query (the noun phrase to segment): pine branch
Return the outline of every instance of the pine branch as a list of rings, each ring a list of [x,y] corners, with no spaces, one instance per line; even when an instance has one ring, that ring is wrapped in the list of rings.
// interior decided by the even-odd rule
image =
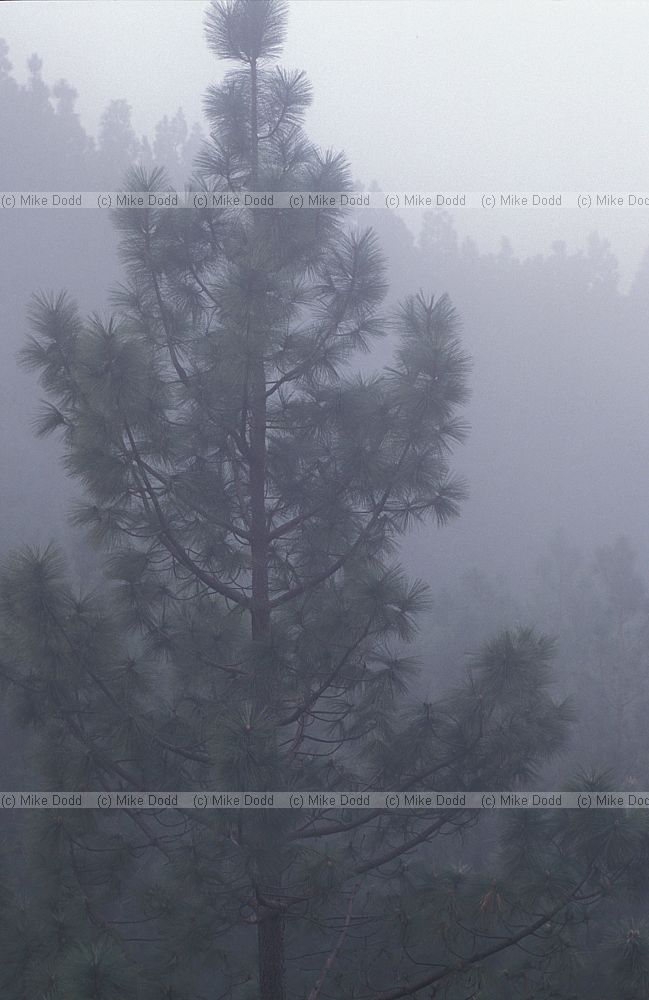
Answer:
[[[194,576],[221,596],[244,608],[250,608],[250,601],[243,593],[232,588],[224,585],[216,578],[202,569],[194,561],[176,539],[161,508],[154,490],[148,479],[147,474],[142,465],[138,450],[130,428],[125,424],[126,431],[132,451],[141,474],[147,496],[154,508],[162,533],[161,542],[180,563],[192,572]]]
[[[325,679],[290,715],[279,720],[277,724],[280,727],[294,723],[310,710],[324,692],[330,688],[341,670],[345,666],[349,659],[369,634],[372,622],[370,618],[357,640],[349,647],[330,673]]]
[[[331,827],[318,828],[309,830],[307,826],[299,828],[289,835],[289,839],[299,840],[317,838],[348,832],[366,824],[372,820],[383,816],[390,815],[389,810],[377,809],[366,812],[357,820]],[[440,762],[433,766],[417,773],[406,782],[399,784],[395,791],[408,791],[414,785],[429,778],[434,774],[458,762],[468,755],[471,748],[467,748],[456,755]]]
[[[388,486],[383,493],[381,498],[371,511],[371,517],[347,551],[336,560],[326,569],[309,580],[294,588],[288,590],[270,601],[270,608],[274,609],[319,586],[341,569],[356,553],[367,539],[371,531],[378,522],[385,509],[391,495],[395,481],[411,446],[409,441],[404,448],[400,457],[394,468],[394,473]]]
[[[570,892],[557,905],[541,915],[538,919],[497,944],[485,949],[478,951],[463,959],[455,966],[447,966],[439,971],[423,977],[407,985],[371,994],[371,1000],[400,1000],[405,997],[410,997],[428,987],[433,986],[452,975],[460,974],[491,957],[516,945],[535,933],[546,924],[550,923],[575,897],[594,872],[590,865],[584,876]]]
[[[307,1000],[317,1000],[321,993],[327,974],[333,966],[338,955],[345,941],[351,921],[354,900],[362,882],[358,881],[353,886],[349,895],[348,904],[344,924],[339,936],[331,952],[328,956],[323,966],[322,971],[314,986],[308,995]]]

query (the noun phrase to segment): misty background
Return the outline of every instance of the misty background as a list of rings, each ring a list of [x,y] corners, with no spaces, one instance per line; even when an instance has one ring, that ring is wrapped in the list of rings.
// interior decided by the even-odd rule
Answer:
[[[473,359],[470,439],[455,453],[453,465],[468,481],[470,494],[460,518],[441,530],[429,525],[406,538],[402,552],[406,570],[430,583],[435,599],[418,647],[429,663],[426,682],[435,690],[437,674],[496,629],[513,621],[531,621],[559,635],[566,690],[578,690],[605,642],[621,642],[630,627],[638,646],[623,671],[610,671],[598,712],[627,702],[628,669],[639,685],[634,696],[639,714],[646,703],[642,667],[647,610],[643,578],[649,573],[647,395],[648,209],[589,212],[565,209],[479,211],[358,211],[358,223],[375,227],[390,265],[390,306],[409,291],[448,292],[463,321],[463,343]],[[649,7],[636,5],[474,3],[292,2],[284,65],[307,68],[317,97],[306,121],[313,140],[347,153],[359,188],[377,184],[384,190],[645,190],[647,152],[644,121],[649,92],[643,39],[649,26]],[[7,41],[0,69],[1,185],[4,190],[115,190],[131,162],[163,165],[179,188],[189,176],[201,136],[201,95],[224,71],[201,43],[203,3],[61,3],[5,4],[0,34]],[[29,299],[34,291],[67,288],[85,311],[105,308],[108,288],[120,275],[109,216],[96,211],[22,211],[4,213],[0,273],[2,382],[1,391],[1,547],[63,539],[79,574],[92,574],[94,559],[65,517],[76,487],[66,480],[55,440],[36,441],[29,427],[41,395],[34,379],[18,369],[15,355],[25,340]],[[388,342],[370,362],[385,363],[391,355]]]
[[[649,24],[649,11],[644,3],[456,3],[452,0],[308,0],[293,0],[283,60],[288,69],[308,67],[316,99],[305,120],[313,141],[346,151],[358,179],[368,183],[375,179],[384,190],[644,190],[647,164],[646,109],[649,98],[645,39]],[[188,123],[201,122],[204,89],[221,78],[226,67],[218,67],[201,41],[203,2],[172,3],[61,0],[51,3],[3,4],[2,35],[9,44],[18,82],[26,82],[28,57],[35,51],[45,58],[48,80],[68,79],[78,92],[77,107],[84,129],[96,136],[104,109],[116,97],[129,101],[136,135],[152,134],[158,121],[182,107]],[[529,214],[465,213],[457,220],[461,234],[479,238],[482,249],[497,249],[504,232],[521,254],[548,251],[554,239],[565,239],[572,250],[583,244],[591,229],[604,227],[629,282],[645,248],[646,209],[633,221],[629,214],[564,212],[555,216],[548,211],[530,221]],[[415,212],[407,219],[415,231],[422,221]]]
[[[168,789],[235,782],[252,760],[250,787],[269,788],[262,768],[276,766],[264,714],[284,682],[298,709],[277,725],[298,725],[278,777],[282,788],[369,782],[351,766],[366,750],[371,783],[413,774],[448,786],[649,789],[649,438],[647,315],[649,303],[649,207],[584,210],[562,209],[356,210],[349,223],[375,229],[388,265],[387,315],[412,293],[449,297],[461,320],[461,343],[472,361],[467,441],[451,449],[450,466],[469,486],[459,517],[438,528],[432,519],[404,536],[398,555],[408,578],[426,581],[431,599],[425,606],[416,584],[406,601],[391,567],[367,591],[371,612],[361,640],[354,636],[365,604],[340,586],[341,604],[305,604],[270,623],[268,595],[249,604],[253,655],[233,613],[186,585],[172,551],[159,574],[173,573],[172,598],[182,610],[168,617],[166,585],[152,591],[136,545],[170,536],[164,518],[133,533],[136,546],[102,578],[102,556],[68,520],[84,484],[67,478],[61,439],[35,437],[34,421],[47,386],[18,364],[33,318],[33,294],[66,291],[85,315],[109,316],[110,291],[124,277],[114,220],[103,210],[0,210],[0,632],[0,743],[3,789],[81,786],[80,773]],[[389,191],[646,192],[649,6],[641,4],[292,0],[282,66],[306,70],[316,96],[305,126],[314,143],[346,154],[356,188]],[[0,25],[0,191],[120,191],[129,167],[160,168],[181,191],[208,134],[202,97],[229,69],[204,46],[205,2],[71,2],[3,4]],[[188,981],[174,996],[284,999],[283,989],[263,990],[261,968],[283,962],[284,942],[261,946],[266,927],[282,928],[283,916],[249,920],[246,907],[293,885],[276,861],[286,847],[265,814],[223,822],[221,841],[182,820],[170,834],[162,816],[164,850],[138,822],[135,838],[113,841],[122,819],[81,836],[57,870],[63,825],[6,812],[7,866],[36,917],[33,930],[0,911],[0,993],[21,963],[33,975],[31,955],[14,947],[16,929],[38,958],[49,940],[62,997],[72,995],[58,909],[67,877],[85,908],[68,923],[82,942],[97,937],[86,889],[137,963]],[[587,902],[575,922],[581,994],[575,991],[570,947],[556,993],[542,955],[521,958],[527,997],[613,996],[605,975],[611,927],[621,917],[621,953],[633,959],[626,1000],[647,996],[649,973],[644,925],[648,885],[644,817],[556,810],[554,817],[523,810],[514,837],[499,813],[411,839],[407,820],[401,829],[403,856],[424,840],[423,856],[393,865],[392,827],[376,825],[377,863],[372,840],[359,828],[359,872],[391,869],[361,913],[386,915],[385,943],[369,951],[364,929],[345,946],[350,984],[365,960],[377,981],[415,961],[403,946],[403,911],[387,905],[394,888],[421,923],[424,943],[447,936],[444,907],[456,907],[449,886],[468,885],[466,912],[499,931],[504,899],[511,898],[517,945],[523,886],[530,884],[535,946],[557,921],[557,941],[571,942],[573,910],[563,897],[570,882],[575,900],[604,899],[603,917],[592,927]],[[352,825],[341,825],[341,847],[296,855],[302,888],[289,906],[308,905],[289,931],[294,996],[305,996],[327,939],[339,940],[340,900],[308,910],[320,887],[348,868]],[[156,259],[136,216],[130,234],[154,280],[158,266],[174,302],[175,254]],[[251,102],[228,143],[250,143],[251,179],[258,173],[257,90],[251,83]],[[618,847],[636,823],[640,848],[617,897],[610,892]],[[241,408],[245,439],[249,357],[259,363],[262,403],[270,326],[258,324],[261,335],[245,361]],[[350,364],[370,373],[394,365],[395,332]],[[47,582],[60,571],[51,550],[4,559],[20,545],[45,546],[60,543],[73,587]],[[45,309],[50,327],[32,355],[43,371],[56,351],[60,312]],[[249,975],[235,982],[213,934],[222,896],[228,949]],[[149,888],[180,901],[190,885],[194,912],[149,908]],[[335,532],[324,553],[306,534],[305,575],[336,551]],[[227,351],[209,366],[220,406],[230,371]],[[312,690],[326,665],[322,718],[294,693]],[[86,481],[108,475],[91,447],[76,466]],[[137,385],[154,386],[146,355],[125,355],[127,375],[147,374]],[[331,733],[329,718],[340,710],[342,738],[333,755],[340,777],[329,777]],[[115,618],[96,612],[88,591],[122,600]],[[420,366],[405,371],[403,399],[417,405]],[[429,423],[416,444],[430,453],[446,439]],[[67,356],[52,398],[71,398]],[[143,768],[133,779],[105,768],[111,758]],[[233,359],[250,350],[246,327],[235,326]],[[517,999],[524,994],[501,980],[488,997]],[[360,996],[354,987],[333,987],[308,997]],[[167,455],[181,468],[185,452],[160,449],[165,487]],[[418,726],[433,749],[419,769]],[[165,320],[161,294],[142,322]],[[78,874],[74,848],[92,851],[91,863]],[[542,929],[536,901],[556,895]],[[87,525],[103,515],[90,488]],[[525,877],[504,889],[515,856]],[[597,868],[592,857],[593,829],[605,847]],[[259,994],[251,984],[255,947],[260,955]],[[461,982],[440,994],[453,1000],[469,996]],[[526,981],[529,965],[545,984],[541,993]],[[246,876],[238,886],[234,857],[246,858]],[[639,978],[629,941],[644,948]],[[238,578],[228,551],[218,571]],[[204,479],[198,495],[214,497],[214,480]],[[263,295],[245,285],[246,309]],[[261,478],[261,524],[270,479]],[[211,411],[196,407],[202,435]],[[368,566],[375,557],[372,538],[363,543]],[[249,656],[253,712],[245,698]],[[356,409],[340,433],[344,451]],[[73,431],[92,425],[90,406]],[[203,313],[191,333],[203,344]],[[216,94],[211,120],[224,126]],[[215,172],[202,175],[224,180],[217,148]],[[222,248],[206,267],[229,262]],[[279,152],[290,150],[290,119]],[[97,348],[97,372],[111,373]],[[188,545],[206,544],[187,527]],[[136,996],[126,987],[103,996]],[[136,401],[156,402],[149,388]],[[316,484],[322,466],[307,466]],[[18,1000],[35,992],[29,980]],[[317,751],[297,752],[310,739]]]

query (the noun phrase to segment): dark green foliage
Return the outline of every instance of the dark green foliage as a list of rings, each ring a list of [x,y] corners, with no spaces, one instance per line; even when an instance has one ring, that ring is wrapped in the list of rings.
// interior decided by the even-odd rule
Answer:
[[[242,0],[224,0],[224,3],[213,3],[208,9],[205,20],[206,38],[209,47],[218,58],[236,60],[249,63],[259,59],[272,58],[280,54],[285,35],[286,4],[277,0],[257,0],[253,3]]]
[[[458,411],[466,401],[469,362],[459,342],[459,320],[447,296],[408,295],[392,318],[379,313],[386,290],[385,265],[374,233],[350,227],[340,210],[271,211],[208,207],[200,210],[122,209],[114,214],[128,276],[113,296],[114,315],[83,319],[67,295],[37,298],[24,363],[38,370],[49,401],[37,426],[41,434],[61,429],[67,470],[84,488],[74,517],[110,555],[102,595],[74,595],[54,550],[24,552],[8,562],[0,591],[1,672],[11,684],[16,713],[36,730],[36,758],[47,785],[56,789],[167,790],[482,790],[521,787],[565,745],[571,709],[550,694],[552,642],[529,628],[504,631],[484,647],[446,696],[422,703],[411,690],[418,667],[405,650],[428,599],[423,584],[407,580],[395,557],[398,540],[414,521],[445,522],[457,515],[466,487],[450,473],[450,452],[466,433]],[[450,998],[505,995],[510,981],[531,998],[545,996],[592,908],[639,871],[645,834],[631,818],[597,814],[514,817],[504,828],[501,848],[473,870],[466,870],[447,845],[468,836],[481,817],[473,811],[146,811],[38,814],[24,847],[39,885],[22,904],[8,896],[7,910],[36,928],[11,957],[7,988],[59,1000],[71,997],[188,999],[308,996],[395,998],[434,988]],[[351,187],[344,157],[312,147],[300,124],[311,93],[303,75],[267,69],[283,38],[284,8],[276,2],[214,2],[205,23],[214,53],[243,64],[208,93],[206,104],[212,135],[197,163],[195,185],[203,191],[266,190],[336,191]],[[388,367],[360,375],[356,359],[389,330],[396,349]],[[127,178],[131,191],[165,192],[169,185],[163,170],[138,167]],[[501,956],[529,938],[540,951],[535,962]],[[642,961],[636,942],[621,974],[640,984]]]

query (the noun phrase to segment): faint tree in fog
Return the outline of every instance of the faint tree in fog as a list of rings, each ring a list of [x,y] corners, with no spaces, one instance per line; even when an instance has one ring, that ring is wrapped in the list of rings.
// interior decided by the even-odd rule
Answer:
[[[156,127],[153,148],[153,156],[156,164],[163,167],[173,182],[175,186],[181,188],[191,169],[200,144],[200,140],[189,134],[183,113],[180,108],[172,119],[165,115]],[[188,145],[190,141],[194,148],[188,153]]]
[[[104,184],[117,188],[128,169],[134,166],[141,155],[143,144],[137,137],[131,124],[131,109],[127,101],[120,99],[111,101],[101,118],[98,142],[99,170]]]
[[[529,600],[529,615],[545,629],[558,637],[560,648],[559,666],[562,690],[574,696],[579,705],[578,718],[566,764],[576,769],[580,765],[610,772],[622,784],[628,779],[637,788],[649,783],[649,744],[646,733],[646,718],[649,711],[649,604],[645,580],[637,567],[637,553],[622,535],[612,544],[599,547],[589,560],[560,531],[551,541],[538,567],[539,588]]]

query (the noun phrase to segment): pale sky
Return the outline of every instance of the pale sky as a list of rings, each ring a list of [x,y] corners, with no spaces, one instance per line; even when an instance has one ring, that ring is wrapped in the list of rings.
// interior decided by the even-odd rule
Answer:
[[[355,175],[365,185],[376,179],[384,190],[609,190],[649,191],[649,4],[642,2],[597,2],[454,0],[292,0],[284,65],[306,69],[315,89],[315,103],[308,120],[310,136],[322,145],[346,150]],[[110,0],[37,2],[2,3],[0,33],[7,40],[16,76],[26,78],[25,61],[33,51],[43,56],[46,82],[64,77],[79,91],[78,107],[85,126],[94,134],[103,108],[112,98],[125,98],[131,103],[136,131],[151,133],[157,120],[182,106],[189,121],[201,120],[201,93],[226,69],[207,52],[202,33],[203,1]],[[597,227],[630,269],[647,243],[649,207],[634,213],[585,217],[576,212],[540,216],[474,213],[455,216],[459,231],[474,234],[485,249],[497,245],[499,234],[507,233],[518,252],[545,251],[556,238],[579,244]]]

